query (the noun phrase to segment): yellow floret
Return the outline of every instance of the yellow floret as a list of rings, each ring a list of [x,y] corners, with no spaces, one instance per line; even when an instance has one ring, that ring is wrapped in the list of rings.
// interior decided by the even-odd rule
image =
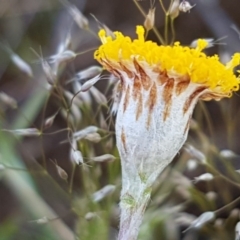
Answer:
[[[240,54],[236,53],[230,62],[224,65],[219,61],[219,57],[216,55],[210,57],[201,51],[208,46],[208,42],[202,39],[197,40],[197,47],[193,48],[182,46],[177,42],[172,46],[160,46],[151,41],[145,41],[144,36],[144,28],[141,26],[137,26],[137,39],[133,40],[119,32],[114,33],[116,37],[115,40],[107,36],[104,30],[99,30],[99,36],[102,42],[102,44],[95,53],[95,59],[102,63],[102,60],[106,59],[109,61],[118,63],[122,61],[132,63],[134,58],[138,61],[147,63],[150,67],[159,66],[159,70],[163,71],[164,70],[173,72],[180,75],[188,75],[192,82],[203,84],[211,89],[215,89],[216,88],[221,89],[222,93],[227,93],[231,94],[231,91],[235,91],[239,89],[240,79],[233,74],[233,70],[240,62]]]

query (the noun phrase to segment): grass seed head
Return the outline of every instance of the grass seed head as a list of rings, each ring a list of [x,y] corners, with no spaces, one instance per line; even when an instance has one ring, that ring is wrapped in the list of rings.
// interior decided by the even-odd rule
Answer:
[[[183,0],[180,4],[179,6],[179,10],[182,12],[187,13],[185,12],[190,12],[190,10],[196,5],[192,5],[187,1]]]
[[[210,173],[205,173],[201,175],[197,177],[196,176],[193,182],[196,183],[200,182],[198,181],[203,181],[207,182],[213,180],[214,178],[214,176]]]
[[[40,136],[41,134],[41,133],[38,129],[34,128],[26,128],[24,129],[19,129],[11,130],[3,129],[3,130],[11,133],[17,136],[25,136],[29,137],[34,136]]]
[[[44,123],[44,129],[46,129],[50,127],[51,127],[54,122],[56,116],[58,112],[54,114],[46,119]]]
[[[33,73],[31,68],[29,64],[24,61],[21,57],[16,54],[12,54],[11,57],[12,62],[14,63],[16,67],[18,67],[20,71],[21,71],[31,78],[33,77]]]
[[[102,138],[101,137],[99,133],[89,133],[91,134],[87,134],[85,138],[83,138],[91,142],[96,143],[100,142]]]
[[[1,102],[5,105],[13,109],[17,108],[17,101],[13,98],[11,97],[7,94],[3,92],[0,92],[0,102]]]
[[[171,5],[169,10],[169,14],[172,19],[176,18],[177,16],[178,18],[179,12],[179,7],[180,1],[178,0],[174,0]]]
[[[49,222],[49,219],[45,216],[39,219],[30,221],[30,223],[35,223],[40,225],[45,224]]]
[[[92,66],[87,68],[83,70],[82,70],[76,74],[77,78],[81,79],[79,80],[86,79],[90,79],[102,73],[103,69],[102,67],[98,66]]]
[[[106,96],[99,91],[96,87],[91,87],[89,91],[90,91],[90,92],[93,96],[97,103],[97,104],[101,105],[105,105],[106,107],[107,103],[107,99]]]
[[[193,228],[198,229],[202,228],[205,224],[209,222],[214,220],[215,218],[215,213],[210,211],[206,212],[205,212],[202,214],[196,219],[195,219],[189,227],[190,228],[187,228],[184,232],[188,231],[188,230]]]
[[[89,24],[88,20],[81,12],[78,8],[72,5],[69,5],[68,9],[70,14],[76,23],[79,27],[79,28],[83,29],[87,29],[89,26]]]
[[[76,132],[73,134],[73,138],[75,141],[80,140],[86,137],[88,134],[95,133],[98,131],[98,127],[94,126],[89,126],[81,130]]]
[[[43,70],[45,74],[47,81],[50,85],[54,85],[56,82],[57,77],[55,72],[52,69],[49,64],[46,60],[42,59],[41,61]]]
[[[84,164],[83,157],[81,151],[77,150],[71,149],[70,153],[70,157],[73,163],[74,163],[78,165],[80,164]]]
[[[66,50],[50,57],[49,59],[49,63],[51,64],[56,63],[59,65],[63,63],[68,62],[74,59],[75,59],[75,58],[77,54],[74,52],[70,50]]]
[[[112,194],[116,187],[113,185],[107,185],[105,186],[101,189],[93,194],[92,197],[93,202],[99,202],[111,194]]]
[[[115,160],[116,158],[116,157],[110,154],[105,154],[100,156],[94,157],[91,159],[95,162],[103,163],[104,162],[111,162]]]
[[[150,30],[154,27],[155,21],[155,8],[150,8],[148,13],[144,22],[144,26],[148,32]]]
[[[63,169],[58,165],[56,165],[56,167],[58,174],[60,177],[61,178],[64,180],[67,180],[68,179],[68,175],[64,169]]]
[[[101,79],[100,76],[101,75],[98,75],[93,78],[87,81],[82,85],[81,90],[82,92],[86,92],[87,91],[96,83]]]

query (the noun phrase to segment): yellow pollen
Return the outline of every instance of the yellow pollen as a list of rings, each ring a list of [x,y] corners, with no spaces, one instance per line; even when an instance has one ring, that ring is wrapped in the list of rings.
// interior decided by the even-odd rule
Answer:
[[[144,28],[141,26],[137,26],[137,28],[136,32],[138,36],[138,39],[143,42],[144,42]]]
[[[201,51],[207,47],[208,43],[206,40],[202,39],[198,39],[197,44],[197,48],[196,49],[200,51]]]
[[[105,34],[107,33],[103,29],[99,31],[99,36],[103,44],[95,51],[94,57],[105,67],[109,70],[109,66],[116,70],[121,62],[126,66],[134,66],[133,60],[135,59],[141,64],[150,68],[159,68],[159,71],[167,71],[181,76],[188,75],[193,83],[202,84],[212,90],[216,90],[220,93],[231,96],[232,91],[236,91],[239,89],[240,79],[233,74],[233,68],[240,64],[240,52],[233,55],[232,60],[225,65],[220,62],[218,55],[215,55],[210,57],[201,51],[208,46],[208,42],[202,39],[197,40],[197,48],[192,48],[185,46],[181,46],[179,42],[175,42],[173,46],[163,46],[151,41],[145,41],[144,36],[144,28],[141,26],[137,26],[137,39],[133,40],[130,37],[126,36],[119,32],[114,33],[117,38],[113,39]]]

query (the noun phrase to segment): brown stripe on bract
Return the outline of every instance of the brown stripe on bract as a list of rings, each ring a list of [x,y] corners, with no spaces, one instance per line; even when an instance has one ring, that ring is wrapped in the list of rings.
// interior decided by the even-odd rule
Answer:
[[[123,88],[122,83],[123,82],[117,82],[116,85],[117,85],[116,88],[116,92],[119,93],[120,92],[121,94],[122,90],[122,86]]]
[[[180,95],[188,86],[190,82],[190,80],[189,76],[185,76],[177,79],[176,90],[176,95]]]
[[[126,90],[126,82],[125,82],[123,77],[120,73],[119,77],[121,85],[121,92],[127,91]]]
[[[149,97],[146,103],[146,107],[148,107],[149,111],[147,123],[147,126],[148,128],[151,122],[151,117],[153,109],[157,102],[157,90],[156,83],[153,83],[153,85],[150,90],[149,95]]]
[[[100,62],[106,69],[107,70],[110,72],[114,73],[116,69],[109,63],[107,59],[106,60],[100,59]]]
[[[121,98],[122,94],[123,87],[121,82],[119,82],[121,81],[117,82],[113,90],[113,95],[112,93],[114,101],[115,102],[119,103]]]
[[[133,78],[134,77],[134,73],[128,69],[125,65],[120,62],[120,64],[119,62],[120,66],[125,73],[127,74],[128,78]]]
[[[165,107],[163,113],[163,120],[165,121],[167,118],[169,116],[172,103],[172,96],[174,85],[174,80],[173,78],[169,78],[167,82],[164,87],[163,92],[163,99],[165,103]]]
[[[121,74],[116,70],[111,70],[112,74],[116,77],[120,79],[121,79]]]
[[[149,112],[146,124],[147,126],[147,128],[148,130],[151,123],[152,118],[152,114],[150,113]]]
[[[146,90],[148,90],[150,87],[152,82],[150,78],[143,69],[138,63],[136,59],[133,60],[134,66],[136,70],[140,75],[141,80],[143,88]]]
[[[130,93],[130,88],[128,84],[127,88],[124,100],[123,107],[123,112],[125,112],[127,107],[129,103]]]
[[[165,84],[169,79],[168,74],[167,76],[167,71],[165,70],[161,72],[160,72],[157,79],[158,84],[161,85]]]
[[[157,101],[157,90],[156,83],[153,83],[153,85],[150,90],[149,95],[149,97],[146,103],[146,105],[149,109],[149,112],[151,112]]]
[[[119,71],[119,69],[113,68],[110,63],[107,62],[109,61],[101,60],[102,65],[106,68],[106,70],[110,72],[115,76],[121,80],[123,87],[123,89],[125,84],[124,79],[123,77]]]
[[[126,136],[123,128],[122,127],[121,138],[121,139],[125,152],[127,151],[126,144]]]
[[[189,128],[192,116],[190,114],[190,116],[185,127],[184,132],[184,136]]]
[[[152,71],[155,73],[160,73],[161,72],[160,68],[160,64],[153,66]]]
[[[137,121],[141,114],[143,109],[143,105],[142,94],[139,94],[138,100],[136,101],[138,101],[137,104],[136,118],[136,122]]]
[[[142,85],[140,80],[138,76],[135,76],[134,80],[133,89],[133,99],[135,100],[137,99],[139,94],[143,94],[141,93],[142,89]]]
[[[227,94],[215,93],[211,93],[210,92],[203,94],[200,98],[200,99],[205,101],[209,101],[213,99],[217,101],[221,100],[223,97],[228,97],[228,96]]]
[[[186,101],[183,108],[183,113],[185,114],[188,110],[194,100],[199,97],[199,95],[207,88],[205,87],[198,87],[189,97]]]

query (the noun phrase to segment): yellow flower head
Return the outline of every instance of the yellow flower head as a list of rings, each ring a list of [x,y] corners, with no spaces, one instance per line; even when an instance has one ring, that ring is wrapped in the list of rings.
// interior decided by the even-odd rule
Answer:
[[[230,62],[223,66],[217,55],[209,57],[203,51],[208,45],[207,41],[199,38],[196,48],[181,46],[178,41],[172,46],[160,46],[151,41],[146,41],[144,37],[144,29],[141,25],[136,27],[137,39],[133,40],[119,32],[115,32],[113,36],[106,36],[105,30],[100,30],[99,34],[102,44],[95,52],[95,58],[109,71],[119,78],[115,89],[113,107],[117,114],[115,126],[116,142],[121,160],[122,170],[122,178],[121,205],[122,211],[120,229],[131,223],[130,229],[138,229],[140,223],[139,218],[139,212],[145,209],[146,203],[150,197],[150,189],[159,175],[173,159],[186,141],[193,111],[199,99],[208,100],[231,96],[232,92],[239,89],[240,79],[234,75],[233,70],[240,62],[240,54],[235,54]],[[124,233],[120,230],[119,239],[135,239],[131,231],[126,231],[130,238],[124,238]],[[125,202],[131,195],[131,205]],[[127,218],[129,213],[131,217]]]
[[[115,32],[115,39],[109,36],[106,36],[104,29],[100,30],[99,34],[102,44],[95,53],[95,58],[108,70],[115,74],[124,69],[131,71],[133,71],[134,65],[134,61],[137,61],[139,65],[154,69],[154,71],[165,72],[169,75],[180,76],[185,76],[189,77],[190,81],[194,83],[200,84],[206,87],[210,90],[224,96],[231,96],[232,91],[236,91],[239,89],[240,79],[234,75],[233,70],[240,62],[240,54],[238,53],[233,56],[232,60],[225,65],[220,62],[217,55],[210,57],[201,51],[208,46],[208,42],[200,38],[197,43],[197,47],[193,48],[182,46],[177,42],[172,46],[160,46],[156,43],[151,41],[145,41],[144,36],[144,28],[138,25],[136,31],[137,35],[137,39],[132,40],[130,37],[126,36],[119,32]]]

